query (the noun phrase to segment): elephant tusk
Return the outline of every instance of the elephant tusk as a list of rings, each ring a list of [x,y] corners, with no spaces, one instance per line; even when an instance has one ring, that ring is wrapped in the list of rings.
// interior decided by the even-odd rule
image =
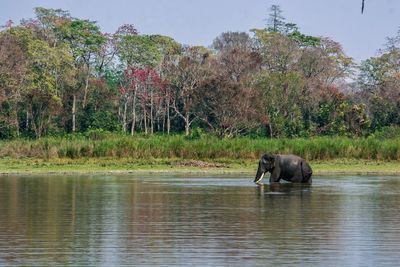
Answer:
[[[262,175],[260,177],[255,183],[257,183],[263,179],[265,173],[262,173]]]

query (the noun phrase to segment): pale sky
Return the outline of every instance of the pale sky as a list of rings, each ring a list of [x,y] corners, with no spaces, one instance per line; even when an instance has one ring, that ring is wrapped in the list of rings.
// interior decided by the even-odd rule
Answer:
[[[130,23],[135,25],[139,32],[145,34],[158,34],[167,35],[184,44],[209,46],[214,38],[224,31],[248,31],[253,28],[264,28],[269,8],[272,4],[280,5],[286,20],[297,24],[302,32],[309,35],[329,37],[342,44],[347,54],[359,61],[375,55],[377,50],[383,47],[386,37],[395,35],[400,25],[400,0],[366,0],[365,13],[361,15],[361,0],[214,0],[114,0],[110,1],[94,0],[0,0],[0,25],[4,25],[6,21],[10,19],[16,22],[23,18],[30,18],[34,16],[33,8],[38,6],[68,10],[75,17],[97,21],[103,32],[113,32],[122,24]]]

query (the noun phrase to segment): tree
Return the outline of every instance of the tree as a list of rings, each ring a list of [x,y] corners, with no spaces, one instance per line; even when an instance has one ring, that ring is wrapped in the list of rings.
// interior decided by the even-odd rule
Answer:
[[[37,18],[33,19],[24,21],[24,24],[30,25],[34,25],[33,29],[37,29],[38,33],[44,37],[44,39],[52,45],[60,44],[63,40],[58,36],[55,30],[58,27],[62,24],[67,22],[71,20],[72,18],[69,12],[61,9],[49,9],[41,7],[36,7],[34,9],[35,17]]]
[[[61,106],[60,91],[65,86],[73,87],[74,83],[72,76],[74,76],[74,71],[73,58],[66,46],[53,47],[43,40],[35,38],[34,35],[29,36],[29,30],[22,29],[20,34],[24,34],[26,45],[24,48],[27,56],[28,70],[21,93],[22,100],[27,111],[27,121],[29,120],[36,137],[40,137],[47,132],[52,122],[52,118],[56,113],[57,109]]]
[[[259,92],[262,96],[265,104],[264,112],[265,116],[269,118],[269,130],[270,136],[278,137],[285,136],[292,137],[301,135],[304,133],[303,110],[304,104],[307,104],[308,94],[305,82],[302,76],[298,72],[278,73],[263,71],[254,78],[253,85]]]
[[[312,36],[310,36],[303,34],[297,30],[286,35],[289,37],[289,38],[297,42],[297,43],[301,48],[312,47],[319,47],[321,44],[321,38]]]
[[[164,105],[164,107],[159,109],[160,115],[162,118],[163,123],[162,126],[163,131],[165,131],[165,127],[168,135],[171,129],[171,114],[172,94],[171,87],[166,86],[166,78],[171,76],[169,72],[172,69],[167,67],[173,65],[179,60],[182,53],[182,45],[177,42],[173,39],[167,36],[157,35],[151,35],[152,40],[157,44],[160,50],[163,59],[159,68],[159,72],[160,78],[163,82],[162,89],[164,93],[163,100],[161,106]]]
[[[97,92],[91,95],[84,111],[85,115],[80,120],[80,127],[82,131],[86,131],[92,129],[100,129],[110,131],[117,131],[121,129],[119,124],[118,117],[116,110],[118,99],[117,95],[115,91],[116,87],[111,80],[110,74],[105,74],[104,77],[92,77],[90,80],[90,90]]]
[[[172,106],[177,115],[184,121],[185,127],[185,134],[188,135],[190,130],[190,126],[197,117],[196,114],[195,109],[196,102],[194,101],[200,87],[201,83],[207,75],[207,66],[209,54],[209,51],[203,47],[185,47],[181,57],[180,57],[176,63],[172,63],[168,66],[171,76],[167,77],[169,80],[173,95],[172,97],[173,101]]]
[[[155,67],[161,62],[162,58],[160,48],[152,36],[145,35],[129,34],[120,35],[116,34],[116,42],[118,54],[121,61],[124,65],[124,67],[133,67],[138,68]]]
[[[282,11],[279,5],[272,5],[270,8],[269,18],[267,20],[267,25],[266,29],[269,31],[274,32],[282,32],[285,30],[283,30],[286,23],[285,24],[285,19],[282,15]]]
[[[386,126],[395,125],[400,125],[400,120],[399,116],[400,108],[400,44],[400,31],[393,37],[387,38],[387,42],[384,48],[380,51],[380,55],[363,61],[359,69],[358,81],[358,85],[361,90],[359,94],[366,104],[371,120],[372,129],[378,130]]]
[[[272,5],[270,8],[269,18],[267,20],[267,24],[265,30],[271,32],[279,33],[287,35],[288,34],[298,31],[298,28],[296,24],[292,23],[287,23],[284,18],[282,14],[283,13],[279,5]]]
[[[217,51],[217,60],[212,63],[218,65],[218,67],[223,69],[228,78],[235,82],[239,82],[243,78],[245,78],[252,73],[259,71],[261,63],[261,59],[258,54],[253,52],[251,45],[251,39],[246,33],[232,32],[228,32],[222,34],[213,41],[213,46]]]
[[[266,118],[263,113],[261,98],[258,92],[244,80],[239,81],[232,79],[227,74],[228,70],[222,65],[214,61],[211,74],[203,81],[195,100],[198,105],[196,114],[213,132],[222,137],[231,137],[257,131],[261,125],[267,123]]]
[[[389,62],[383,57],[372,57],[368,59],[363,61],[359,67],[360,72],[358,76],[358,82],[360,87],[364,90],[366,90],[372,93],[376,93],[375,91],[379,86],[383,85],[384,81],[388,78],[390,66]]]
[[[225,32],[221,34],[216,38],[215,38],[212,44],[212,48],[216,50],[217,52],[221,52],[228,49],[239,48],[251,49],[252,42],[250,37],[247,33],[243,32]]]
[[[0,108],[0,138],[11,137],[15,135],[19,135],[19,124],[17,114],[18,109],[17,105],[20,100],[22,86],[27,73],[26,58],[23,49],[19,43],[17,37],[8,30],[0,33]]]
[[[115,41],[117,49],[117,53],[122,64],[126,68],[124,85],[121,86],[121,98],[123,106],[122,121],[124,131],[127,131],[127,109],[130,104],[132,111],[131,135],[135,132],[137,101],[139,96],[141,103],[141,108],[143,112],[143,121],[146,134],[148,131],[148,125],[152,134],[154,130],[154,112],[155,108],[154,95],[154,88],[150,84],[158,84],[161,80],[159,73],[160,66],[164,57],[168,57],[168,55],[173,54],[178,45],[173,39],[158,35],[139,35],[132,25],[122,25],[115,35]],[[147,98],[149,98],[150,111],[147,111]],[[148,119],[146,115],[150,115]],[[132,103],[127,102],[132,101]]]
[[[80,82],[79,84],[83,86],[82,108],[84,109],[87,103],[89,91],[89,83],[94,56],[98,53],[102,46],[106,41],[106,37],[101,33],[99,28],[96,23],[88,20],[72,19],[67,20],[63,20],[54,30],[61,40],[69,45],[74,59],[75,67],[80,71],[77,73],[84,74],[77,77]],[[77,104],[79,92],[78,88],[70,88],[75,90],[71,90],[72,104],[71,110],[72,116],[72,132],[76,132],[76,124]]]
[[[126,127],[126,109],[128,106],[128,101],[131,100],[131,115],[132,119],[131,128],[131,134],[135,133],[135,127],[137,119],[137,112],[136,112],[138,104],[142,111],[143,124],[145,133],[147,134],[149,129],[152,135],[154,132],[156,109],[160,106],[160,102],[162,102],[165,94],[163,94],[164,84],[156,70],[150,68],[142,69],[130,68],[125,71],[125,75],[126,81],[125,80],[126,87],[121,88],[121,93],[125,95],[127,99],[126,104],[124,107],[124,122],[123,127]],[[159,105],[155,105],[155,103],[159,103]]]
[[[276,32],[270,32],[263,30],[254,29],[255,37],[254,36],[255,49],[260,56],[262,60],[262,66],[270,71],[275,72],[285,73],[295,68],[297,62],[300,56],[300,50],[296,42],[288,37]]]

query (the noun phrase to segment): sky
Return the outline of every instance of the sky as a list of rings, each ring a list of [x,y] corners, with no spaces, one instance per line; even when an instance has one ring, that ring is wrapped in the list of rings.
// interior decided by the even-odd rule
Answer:
[[[377,55],[377,50],[384,46],[386,37],[394,36],[398,31],[400,24],[400,0],[366,0],[365,13],[361,15],[361,0],[114,0],[110,1],[99,0],[0,0],[0,26],[10,19],[17,23],[23,18],[34,18],[33,8],[39,6],[49,8],[59,8],[70,11],[71,15],[78,18],[97,21],[103,31],[112,33],[122,24],[134,24],[141,34],[160,34],[170,36],[182,44],[210,46],[215,37],[226,31],[248,31],[254,28],[265,28],[265,20],[268,16],[269,8],[272,4],[280,5],[287,22],[294,22],[300,27],[300,31],[308,35],[329,37],[342,44],[347,55],[353,57],[357,62]]]

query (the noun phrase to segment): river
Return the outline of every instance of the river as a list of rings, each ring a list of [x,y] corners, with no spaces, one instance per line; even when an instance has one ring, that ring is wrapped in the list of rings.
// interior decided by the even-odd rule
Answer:
[[[400,177],[390,176],[314,176],[312,186],[286,184],[258,186],[252,183],[253,175],[230,175],[136,174],[132,175],[40,176],[0,176],[0,266],[80,266],[279,266],[397,266],[400,261]]]

